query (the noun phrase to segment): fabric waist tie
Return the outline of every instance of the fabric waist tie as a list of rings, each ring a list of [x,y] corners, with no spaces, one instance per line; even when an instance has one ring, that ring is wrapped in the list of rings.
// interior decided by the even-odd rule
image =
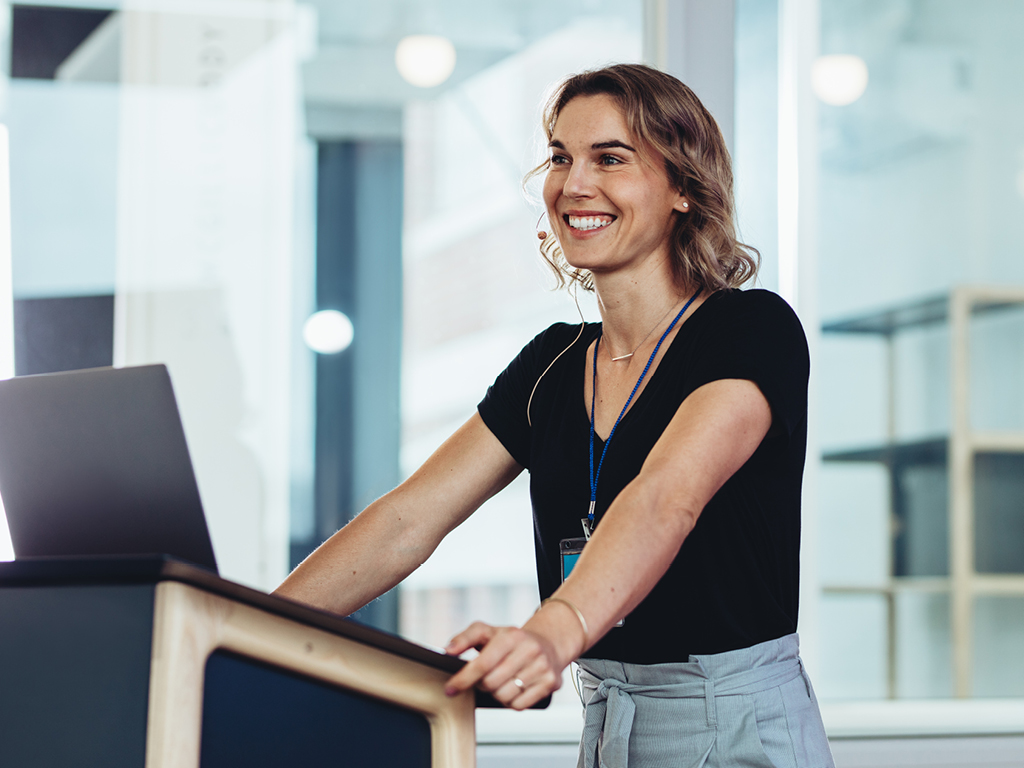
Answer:
[[[632,697],[639,696],[658,698],[705,698],[708,727],[714,729],[717,725],[716,697],[752,694],[782,685],[802,675],[802,668],[800,658],[789,658],[715,678],[705,675],[698,664],[670,665],[678,681],[654,685],[632,684],[609,677],[601,678],[586,671],[584,659],[580,668],[581,682],[591,688],[596,688],[595,693],[587,700],[583,739],[584,743],[596,743],[597,735],[601,733],[600,766],[608,768],[627,768],[629,742],[636,706]],[[595,768],[593,750],[586,750],[581,755],[580,765],[584,768]]]

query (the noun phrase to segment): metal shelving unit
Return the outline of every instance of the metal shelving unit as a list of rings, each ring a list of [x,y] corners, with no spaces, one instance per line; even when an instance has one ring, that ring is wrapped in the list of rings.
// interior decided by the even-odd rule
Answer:
[[[897,596],[904,593],[949,594],[953,692],[956,697],[971,697],[973,669],[973,616],[975,599],[984,595],[1024,596],[1024,573],[978,572],[975,535],[980,517],[984,519],[985,487],[975,482],[998,470],[1024,476],[1024,431],[986,432],[973,430],[970,423],[970,322],[978,316],[1024,306],[1024,288],[957,286],[949,294],[822,325],[823,333],[871,335],[882,339],[887,351],[887,438],[882,444],[823,453],[825,462],[867,462],[885,465],[890,479],[890,562],[888,583],[876,586],[826,585],[826,593],[883,595],[888,610],[888,697],[897,697]],[[949,326],[950,362],[950,429],[947,435],[907,442],[896,439],[896,337],[905,330],[941,324]],[[911,490],[904,481],[911,472],[920,468],[936,469],[946,474],[946,515],[929,520],[910,519]],[[912,542],[926,525],[933,536],[943,526],[947,543],[946,568],[937,569],[934,562],[915,562]],[[1019,511],[1024,518],[1024,496]]]

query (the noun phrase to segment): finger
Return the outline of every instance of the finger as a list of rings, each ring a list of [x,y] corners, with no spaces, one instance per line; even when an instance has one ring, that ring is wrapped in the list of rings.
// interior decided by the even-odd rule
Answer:
[[[527,683],[527,687],[534,686],[541,686],[548,694],[560,688],[563,682],[562,671],[554,668],[548,663],[546,658],[539,658],[532,664],[519,672],[518,678]]]
[[[534,685],[529,687],[520,695],[507,705],[509,708],[520,711],[530,708],[553,691],[543,686]]]
[[[514,649],[495,669],[488,673],[477,687],[491,691],[495,698],[504,705],[515,708],[522,708],[557,689],[561,686],[561,676],[559,671],[554,668],[548,655],[541,652],[523,664],[517,658],[520,654]],[[520,699],[526,692],[530,692],[529,701]]]
[[[553,673],[550,669],[542,669],[538,678],[531,683],[527,683],[528,677],[522,677],[516,678],[523,683],[522,691],[515,683],[515,679],[510,683],[515,690],[509,691],[510,699],[501,701],[505,706],[515,710],[523,710],[532,706],[561,687],[561,676]],[[530,671],[523,670],[523,676],[531,675],[532,667]],[[502,693],[506,692],[506,687],[502,687]]]
[[[482,648],[493,636],[498,629],[482,622],[473,622],[468,628],[451,639],[444,651],[450,655],[458,655],[472,648]]]
[[[475,685],[505,657],[513,648],[505,632],[498,631],[483,648],[478,656],[469,662],[447,682],[445,689],[446,694],[453,695]]]
[[[505,704],[515,709],[525,709],[561,687],[562,683],[561,674],[550,666],[545,658],[540,658],[520,672],[511,682],[516,689],[515,694]],[[521,687],[515,682],[523,683]]]
[[[508,680],[491,693],[498,702],[507,707],[512,707],[516,699],[523,695],[531,687],[520,678],[513,678]]]
[[[481,687],[490,691],[496,690],[507,682],[517,677],[523,679],[520,672],[532,665],[539,659],[544,666],[546,662],[540,643],[533,637],[527,633],[516,631],[511,639],[516,643],[511,649],[484,677],[481,681]]]

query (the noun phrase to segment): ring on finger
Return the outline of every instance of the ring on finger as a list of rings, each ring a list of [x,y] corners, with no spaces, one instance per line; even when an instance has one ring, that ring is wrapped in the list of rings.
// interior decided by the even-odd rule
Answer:
[[[513,683],[519,690],[521,692],[525,691],[526,685],[519,677],[513,679]]]

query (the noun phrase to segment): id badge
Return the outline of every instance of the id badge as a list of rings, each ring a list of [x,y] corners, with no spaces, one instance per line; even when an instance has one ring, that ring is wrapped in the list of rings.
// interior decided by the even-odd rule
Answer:
[[[584,537],[562,539],[559,543],[560,547],[561,567],[561,581],[564,582],[569,577],[579,558],[587,541]]]
[[[561,579],[563,583],[568,578],[575,566],[588,540],[589,539],[583,537],[562,539],[559,543],[561,566]],[[618,627],[623,626],[624,619],[613,626]]]

